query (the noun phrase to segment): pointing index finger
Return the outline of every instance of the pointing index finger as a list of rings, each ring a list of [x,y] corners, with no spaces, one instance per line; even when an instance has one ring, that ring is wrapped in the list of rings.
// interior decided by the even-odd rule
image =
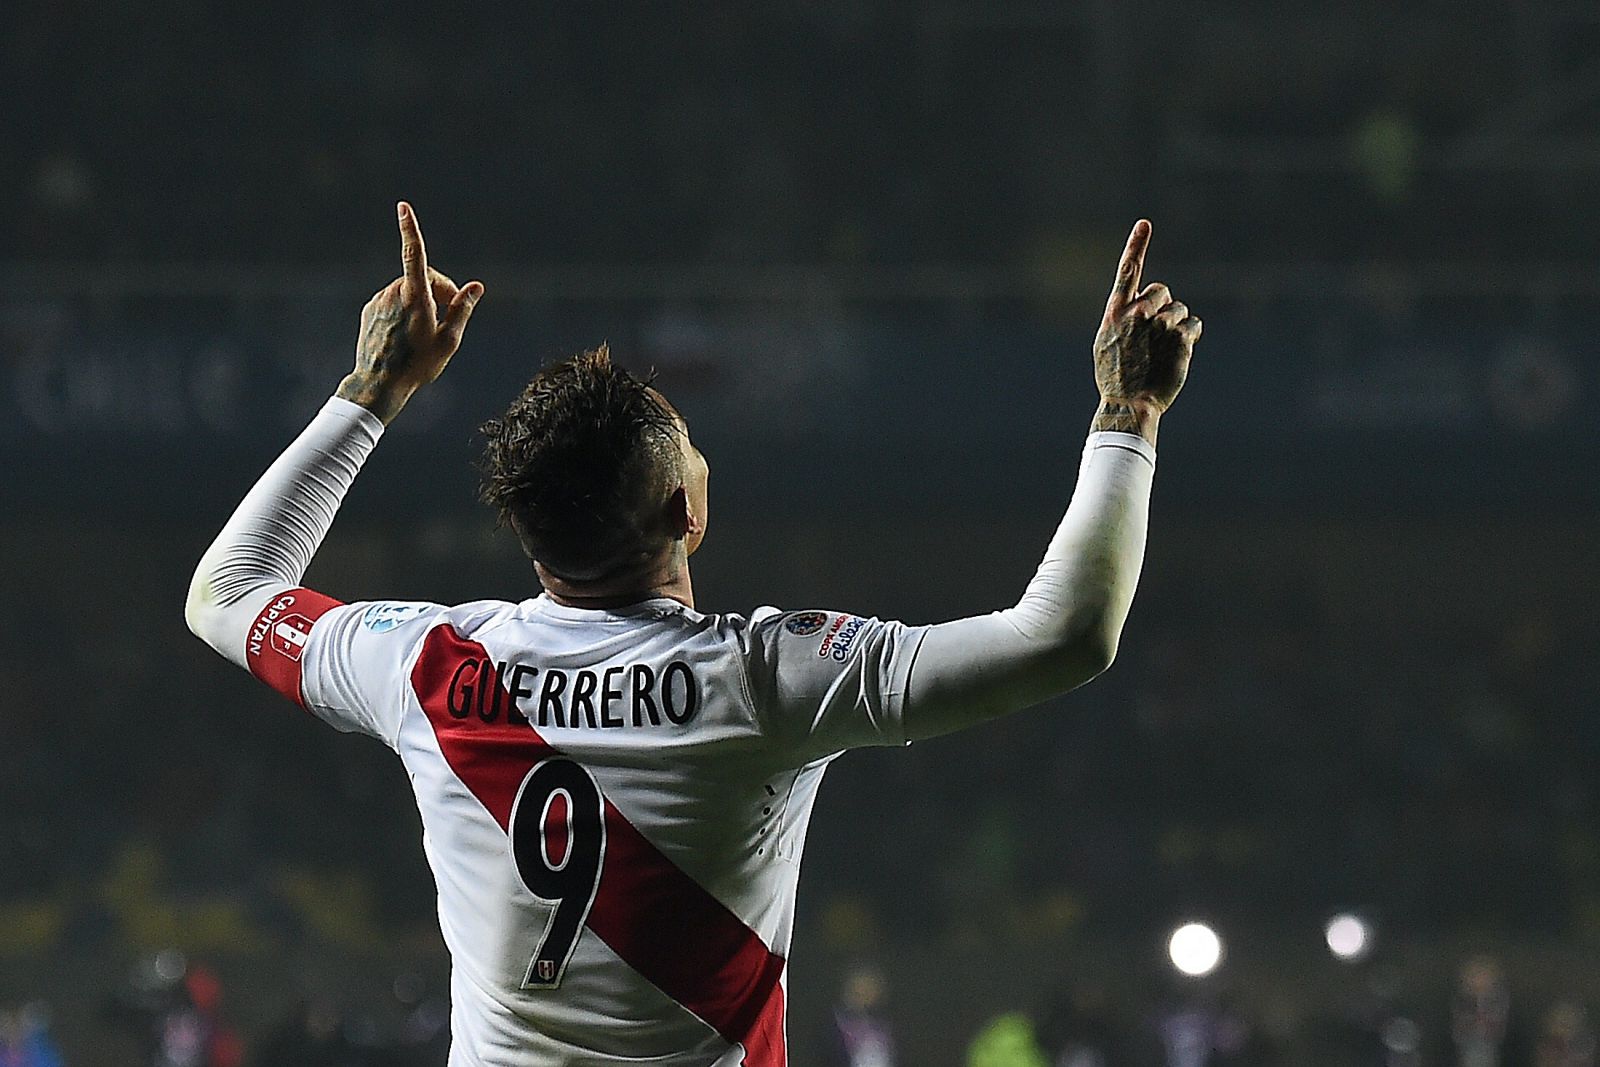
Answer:
[[[1106,306],[1106,320],[1114,319],[1134,300],[1139,289],[1145,256],[1152,233],[1152,225],[1148,220],[1140,219],[1134,226],[1129,236],[1119,264],[1116,279]]]
[[[403,272],[407,289],[414,293],[425,293],[429,291],[429,286],[425,247],[419,225],[414,211],[408,203],[402,201],[397,204],[397,212],[402,243]]]

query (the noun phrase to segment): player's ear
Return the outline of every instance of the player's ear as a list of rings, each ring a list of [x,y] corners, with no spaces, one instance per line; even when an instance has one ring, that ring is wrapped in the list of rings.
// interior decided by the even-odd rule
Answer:
[[[704,517],[695,514],[686,487],[680,485],[671,494],[667,503],[668,520],[674,539],[694,539],[704,531]]]

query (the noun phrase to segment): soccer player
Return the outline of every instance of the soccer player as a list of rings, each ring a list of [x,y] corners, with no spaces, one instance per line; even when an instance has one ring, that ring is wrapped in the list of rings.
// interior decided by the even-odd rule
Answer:
[[[245,498],[196,568],[185,611],[191,629],[222,654],[335,728],[374,735],[399,753],[415,790],[452,968],[452,1067],[570,1067],[650,1063],[662,1067],[780,1067],[785,1063],[784,988],[799,863],[815,796],[827,764],[844,749],[932,738],[1033,704],[1086,682],[1110,665],[1141,568],[1159,419],[1181,389],[1201,323],[1159,283],[1139,287],[1150,223],[1133,226],[1093,349],[1101,398],[1070,505],[1020,601],[998,613],[922,627],[825,610],[710,615],[696,609],[688,562],[707,529],[707,467],[682,418],[657,389],[612,363],[604,347],[540,370],[503,416],[488,423],[483,495],[520,539],[544,592],[522,601],[342,603],[299,582],[361,466],[414,391],[437,378],[455,352],[484,287],[429,270],[415,212],[398,204],[404,272],[363,308],[354,371]]]

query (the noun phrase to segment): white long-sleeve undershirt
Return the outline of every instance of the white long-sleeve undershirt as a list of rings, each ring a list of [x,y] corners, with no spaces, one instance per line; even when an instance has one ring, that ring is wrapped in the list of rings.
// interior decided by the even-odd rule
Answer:
[[[906,674],[903,724],[908,740],[934,736],[1034,704],[1086,682],[1109,664],[1129,609],[1142,564],[1155,457],[1154,448],[1137,435],[1101,432],[1088,437],[1074,495],[1037,571],[1017,604],[1006,610],[926,627],[921,639],[904,646],[914,658]],[[381,420],[355,404],[333,397],[249,492],[197,566],[185,611],[191,629],[223,656],[244,666],[246,635],[264,606],[280,593],[299,584],[360,468],[384,432]]]
[[[245,667],[245,637],[261,609],[280,592],[298,585],[361,467],[383,434],[384,425],[373,413],[335,396],[257,481],[201,559],[190,583],[185,614],[191,630],[220,654]]]
[[[909,672],[903,720],[909,740],[932,737],[1026,707],[1077,687],[1107,668],[1114,656],[1142,566],[1155,461],[1155,448],[1138,435],[1097,431],[1087,440],[1074,494],[1038,568],[1017,604],[1005,610],[928,627]]]

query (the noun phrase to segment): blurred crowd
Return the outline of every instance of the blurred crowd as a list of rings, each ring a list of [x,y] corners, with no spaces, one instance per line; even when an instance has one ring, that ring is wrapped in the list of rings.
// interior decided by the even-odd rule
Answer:
[[[962,262],[1070,272],[1086,239],[1146,212],[1219,261],[1579,256],[1597,240],[1593,216],[1570,208],[1596,192],[1597,172],[1581,140],[1585,127],[1582,5],[1496,0],[1436,9],[1363,1],[1307,12],[1261,0],[1218,8],[1163,2],[1146,6],[1149,19],[1183,27],[1130,56],[1121,12],[1112,3],[793,3],[600,11],[547,2],[464,11],[442,31],[419,3],[328,11],[303,0],[256,12],[169,0],[160,19],[143,3],[51,4],[26,0],[0,44],[0,136],[17,148],[1,159],[0,246],[15,261],[343,262],[378,250],[369,235],[397,194],[411,195],[455,251],[483,262]]]
[[[4,1067],[63,1067],[63,1060],[50,1032],[48,1009],[41,1002],[32,1002],[21,1006],[0,1008],[0,1064]]]
[[[795,1063],[816,1067],[1248,1067],[1596,1067],[1598,1035],[1585,998],[1575,996],[1545,1001],[1515,993],[1504,965],[1490,953],[1463,959],[1451,984],[1436,997],[1403,990],[1378,970],[1364,972],[1343,995],[1312,1003],[1291,1019],[1261,1008],[1266,990],[1249,982],[1226,984],[1184,978],[1137,990],[1078,979],[1044,991],[1031,1003],[990,1014],[963,1040],[943,1041],[921,1032],[911,1003],[925,995],[920,978],[895,993],[883,968],[858,960],[844,968],[835,999],[824,1010],[802,1013],[789,1021]],[[448,1048],[448,1001],[413,972],[399,975],[385,997],[358,1007],[350,996],[310,995],[292,999],[247,1033],[232,1021],[222,985],[213,969],[166,949],[142,961],[105,1001],[96,1041],[77,1040],[78,1058],[64,1055],[53,1034],[50,1010],[40,1001],[0,1010],[0,1067],[56,1067],[117,1062],[134,1067],[442,1067]]]
[[[372,992],[364,989],[341,996],[322,994],[289,999],[273,995],[273,1002],[287,1005],[246,1031],[232,1020],[223,983],[214,969],[171,948],[144,958],[125,979],[110,988],[97,1016],[74,1015],[62,1044],[77,1051],[78,1057],[65,1056],[52,1035],[50,1011],[41,1000],[0,1012],[0,1067],[70,1067],[75,1063],[119,1062],[140,1067],[442,1067],[449,1047],[449,1001],[413,971],[397,975],[387,997],[352,999]]]
[[[1570,999],[1530,1008],[1513,1000],[1504,969],[1493,955],[1477,955],[1464,960],[1449,998],[1432,1004],[1399,996],[1381,979],[1370,978],[1350,1000],[1321,1004],[1291,1025],[1265,1019],[1245,1005],[1247,997],[1193,982],[1168,987],[1168,995],[1118,996],[1086,983],[1045,998],[1029,1009],[1007,1011],[987,1019],[965,1049],[965,1067],[1424,1067],[1595,1067],[1597,1035],[1585,1005]],[[899,1047],[883,973],[872,966],[856,966],[844,979],[816,1067],[910,1067],[915,1060]]]

